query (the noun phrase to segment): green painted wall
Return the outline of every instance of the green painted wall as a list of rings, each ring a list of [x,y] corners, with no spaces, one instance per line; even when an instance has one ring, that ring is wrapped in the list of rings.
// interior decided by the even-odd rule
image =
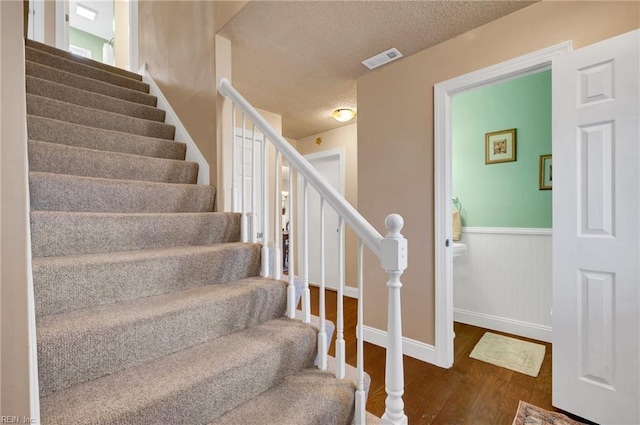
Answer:
[[[453,96],[452,103],[453,118],[452,123],[452,194],[462,201],[462,216],[463,226],[490,227],[550,228],[552,224],[552,190],[539,190],[539,155],[551,154],[551,70]],[[516,128],[516,162],[485,164],[485,133]]]
[[[92,51],[92,59],[96,60],[101,62],[103,58],[102,51],[104,42],[105,43],[109,41],[73,27],[69,27],[69,40],[70,44],[89,49]]]

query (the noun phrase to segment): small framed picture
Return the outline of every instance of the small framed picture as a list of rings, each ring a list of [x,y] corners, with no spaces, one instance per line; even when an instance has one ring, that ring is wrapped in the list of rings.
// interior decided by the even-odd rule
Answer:
[[[504,130],[485,134],[485,164],[490,164],[516,161],[516,129],[507,129],[509,130]]]
[[[541,155],[540,158],[539,184],[539,190],[552,190],[553,175],[552,160],[552,155],[548,155]]]

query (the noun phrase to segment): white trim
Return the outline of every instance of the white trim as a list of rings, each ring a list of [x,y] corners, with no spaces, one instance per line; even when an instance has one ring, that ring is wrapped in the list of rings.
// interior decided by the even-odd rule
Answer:
[[[186,143],[187,145],[186,160],[198,163],[199,167],[197,184],[202,185],[210,185],[210,169],[208,163],[189,134],[186,129],[160,89],[147,70],[145,62],[140,71],[144,82],[150,85],[150,89],[149,94],[156,96],[158,98],[157,107],[166,111],[165,123],[175,126],[175,140]]]
[[[435,346],[421,342],[404,336],[402,339],[403,354],[431,364],[435,364]],[[388,339],[387,336],[387,332],[369,326],[363,325],[363,329],[364,341],[368,342],[381,347],[386,348]]]
[[[67,51],[69,43],[69,23],[68,19],[69,15],[69,4],[68,0],[55,0],[55,47],[62,50]]]
[[[39,42],[44,43],[45,25],[44,19],[45,9],[44,0],[30,0],[29,5],[28,38]]]
[[[496,234],[519,235],[527,235],[552,236],[552,228],[521,228],[499,227],[462,227],[462,233],[483,234]]]
[[[358,299],[359,297],[358,291],[357,287],[350,286],[345,284],[343,294],[347,297],[355,299]],[[309,286],[318,287],[319,287],[319,284],[309,282]],[[327,287],[326,290],[337,292],[337,290],[332,288]]]
[[[552,327],[535,324],[506,318],[480,313],[455,308],[454,311],[454,321],[506,333],[512,334],[551,343],[552,341]]]
[[[129,70],[132,71],[139,68],[139,44],[138,29],[139,25],[138,0],[129,0]]]
[[[436,84],[434,88],[434,202],[435,286],[435,337],[436,365],[447,368],[452,367],[454,358],[453,341],[453,302],[452,251],[445,246],[447,240],[452,240],[451,171],[452,145],[451,138],[451,99],[453,95],[482,86],[520,77],[549,68],[553,57],[572,51],[572,42],[568,41],[541,50]]]

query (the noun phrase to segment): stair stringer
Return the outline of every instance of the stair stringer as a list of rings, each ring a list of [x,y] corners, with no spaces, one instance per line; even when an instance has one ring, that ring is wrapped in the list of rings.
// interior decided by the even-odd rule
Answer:
[[[157,108],[166,111],[165,123],[175,126],[175,135],[174,140],[179,140],[187,145],[186,155],[185,160],[198,163],[199,167],[197,182],[198,185],[210,185],[210,168],[207,161],[188,132],[176,113],[159,87],[149,72],[145,62],[140,69],[139,74],[141,74],[144,82],[150,86],[149,94],[157,97]]]

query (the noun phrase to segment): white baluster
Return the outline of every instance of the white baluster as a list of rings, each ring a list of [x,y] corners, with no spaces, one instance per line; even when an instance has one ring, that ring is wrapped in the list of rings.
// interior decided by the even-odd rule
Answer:
[[[268,241],[269,243],[268,210],[268,155],[267,144],[268,140],[265,135],[263,138],[261,153],[262,157],[262,200],[261,198],[262,206],[262,239],[261,262],[261,277],[267,277],[271,275],[271,271],[269,265],[269,257],[270,259]]]
[[[275,152],[274,169],[274,233],[273,256],[273,279],[281,279],[282,275],[282,252],[280,246],[280,241],[282,240],[280,220],[281,222],[280,177],[281,179],[280,170],[280,153],[276,148]]]
[[[231,166],[232,170],[231,183],[231,207],[233,212],[238,212],[238,208],[237,179],[237,135],[237,129],[236,106],[233,102],[232,109],[232,162]]]
[[[336,342],[335,346],[336,362],[336,367],[335,376],[339,379],[344,379],[345,375],[345,352],[344,329],[344,309],[343,304],[344,290],[344,256],[342,239],[343,229],[343,220],[340,216],[338,232],[339,233],[338,244],[338,257],[339,261],[338,282],[337,305]]]
[[[362,239],[358,239],[358,299],[357,322],[356,332],[357,338],[357,389],[355,397],[355,424],[360,425],[365,424],[366,406],[366,396],[364,386],[364,357],[363,353],[364,349],[363,322],[363,245]]]
[[[254,122],[252,128],[251,160],[251,196],[250,229],[250,239],[252,243],[257,243],[257,198],[256,200],[257,192],[256,159],[257,150],[255,149],[256,141],[256,127]]]
[[[289,173],[289,181],[288,185],[289,195],[288,203],[289,213],[289,235],[288,240],[289,244],[288,251],[288,276],[289,278],[287,292],[287,316],[291,319],[295,318],[296,305],[295,300],[296,296],[295,285],[295,275],[294,252],[294,223],[292,211],[293,211],[293,187],[294,169],[290,166]]]
[[[242,148],[241,159],[242,162],[241,167],[241,242],[248,242],[248,223],[247,216],[246,193],[246,116],[243,111],[242,120],[242,129],[241,133],[242,135],[241,150]]]
[[[303,260],[302,258],[303,266],[303,282],[302,301],[303,323],[310,323],[311,319],[310,297],[309,282],[309,275],[308,271],[309,267],[308,248],[308,183],[306,179],[304,179],[303,186],[303,203],[302,226],[303,235],[302,236]]]
[[[385,384],[387,395],[385,412],[382,418],[383,425],[407,425],[407,417],[404,412],[404,403],[402,398],[404,391],[402,336],[400,290],[402,285],[400,278],[407,266],[407,241],[400,232],[404,224],[402,217],[397,214],[391,214],[384,220],[388,233],[381,243],[381,266],[390,277],[387,285],[389,289],[388,302],[388,337],[385,380]]]
[[[327,341],[326,324],[325,301],[325,244],[324,231],[325,227],[324,212],[324,198],[321,197],[320,202],[320,276],[319,299],[319,311],[320,329],[318,335],[318,366],[320,370],[327,370]]]

